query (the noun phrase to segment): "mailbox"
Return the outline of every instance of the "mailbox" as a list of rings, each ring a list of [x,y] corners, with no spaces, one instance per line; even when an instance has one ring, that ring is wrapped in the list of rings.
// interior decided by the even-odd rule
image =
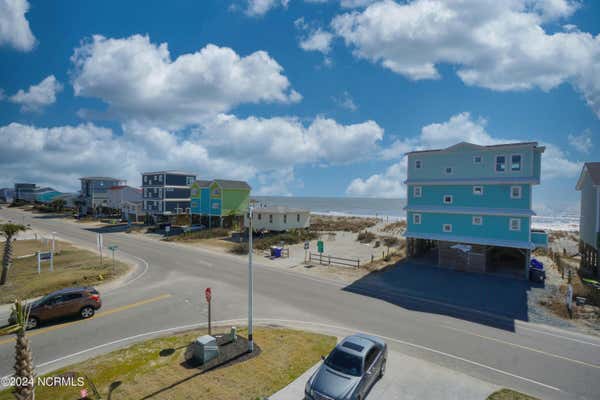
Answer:
[[[194,360],[202,364],[203,364],[218,356],[219,352],[217,343],[215,337],[209,335],[205,335],[197,338],[192,344],[192,353],[191,355]]]

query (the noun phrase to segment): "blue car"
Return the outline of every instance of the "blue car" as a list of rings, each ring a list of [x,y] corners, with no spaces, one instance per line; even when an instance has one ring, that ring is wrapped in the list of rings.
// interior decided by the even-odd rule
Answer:
[[[305,389],[305,400],[361,400],[365,399],[372,387],[385,373],[387,357],[387,344],[379,338],[364,334],[355,334],[342,340],[324,360],[322,364],[307,382]]]

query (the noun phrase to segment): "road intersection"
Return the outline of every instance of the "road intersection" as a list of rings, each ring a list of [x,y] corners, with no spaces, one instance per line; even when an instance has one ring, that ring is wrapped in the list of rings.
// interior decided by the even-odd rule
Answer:
[[[458,371],[500,386],[510,387],[545,399],[600,398],[600,392],[597,383],[600,379],[600,342],[598,338],[524,322],[514,322],[511,329],[503,329],[442,314],[412,310],[372,296],[345,291],[343,284],[256,263],[255,272],[255,316],[260,323],[272,323],[334,333],[357,330],[371,333],[384,337],[395,351]],[[190,328],[206,322],[206,305],[203,294],[204,288],[211,287],[213,291],[213,318],[239,325],[245,320],[247,309],[247,264],[238,257],[166,242],[159,242],[124,233],[105,233],[104,244],[118,244],[122,257],[138,266],[137,270],[123,285],[102,291],[104,307],[96,318],[50,326],[32,333],[32,346],[39,374],[131,343],[178,329]],[[41,232],[57,232],[58,236],[77,245],[94,248],[96,233],[84,225],[34,215],[13,209],[1,209],[0,218],[22,220]],[[13,346],[9,338],[0,338],[0,377],[11,373]]]

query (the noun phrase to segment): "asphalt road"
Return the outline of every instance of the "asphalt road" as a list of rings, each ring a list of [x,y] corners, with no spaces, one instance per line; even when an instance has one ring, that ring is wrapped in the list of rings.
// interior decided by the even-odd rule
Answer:
[[[523,322],[511,323],[512,329],[499,329],[486,324],[474,323],[475,316],[465,319],[451,317],[446,314],[421,312],[401,307],[369,295],[361,295],[342,290],[342,284],[255,263],[255,317],[263,323],[270,322],[338,333],[358,330],[383,336],[395,351],[465,373],[496,385],[510,387],[544,399],[600,399],[600,339],[575,333]],[[103,308],[96,318],[51,325],[32,332],[31,338],[37,369],[41,373],[159,334],[166,329],[192,325],[206,322],[206,306],[203,293],[206,286],[213,289],[213,320],[244,320],[247,315],[247,262],[239,257],[157,241],[123,233],[105,233],[104,245],[118,244],[121,257],[138,263],[140,269],[123,286],[103,292]],[[48,232],[56,231],[59,237],[90,248],[95,246],[96,234],[84,225],[36,216],[13,209],[3,208],[0,217],[17,221],[31,224],[33,229]],[[13,341],[9,338],[0,336],[0,376],[10,374],[13,360]]]

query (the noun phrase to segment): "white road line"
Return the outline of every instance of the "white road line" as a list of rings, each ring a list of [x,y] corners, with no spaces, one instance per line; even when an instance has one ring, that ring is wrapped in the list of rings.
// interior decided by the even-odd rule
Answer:
[[[555,354],[546,352],[541,350],[499,339],[479,334],[462,329],[449,326],[449,325],[444,324],[444,328],[456,331],[465,334],[496,342],[519,348],[533,352],[575,363],[594,368],[600,369],[600,365],[596,365],[573,359]]]
[[[504,375],[556,391],[562,391],[558,388],[529,378],[524,377],[455,355],[424,346],[394,338],[388,337],[373,333],[362,331],[365,333],[383,338],[383,339],[430,352],[460,361]],[[96,350],[113,345],[140,338],[175,331],[179,331],[206,326],[207,322],[198,323],[169,328],[144,333],[123,338],[99,345],[37,365],[37,369],[62,361]],[[264,318],[259,318],[255,319],[256,324],[267,323],[278,323],[298,325],[309,325],[325,327],[336,330],[340,330],[348,332],[355,332],[361,330],[346,327],[316,322],[280,319]],[[245,322],[245,318],[217,321],[213,321],[214,326],[218,325]],[[13,375],[7,375],[8,378]]]

